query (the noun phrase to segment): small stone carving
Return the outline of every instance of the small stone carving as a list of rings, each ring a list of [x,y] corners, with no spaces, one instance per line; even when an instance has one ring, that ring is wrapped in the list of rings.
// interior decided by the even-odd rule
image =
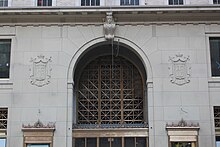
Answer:
[[[107,14],[106,19],[104,25],[104,34],[106,39],[109,40],[114,38],[115,28],[116,30],[116,25],[113,18],[112,13],[113,12],[107,12],[106,16]]]
[[[171,82],[176,84],[179,85],[183,85],[190,82],[190,75],[191,77],[190,73],[191,67],[190,68],[187,62],[191,59],[189,59],[189,55],[188,57],[184,57],[183,54],[178,54],[174,57],[169,57],[170,59],[168,60],[172,62],[172,65],[169,67],[171,80],[170,80]]]
[[[45,125],[39,120],[32,125],[29,124],[27,125],[22,124],[22,127],[25,128],[55,128],[55,123],[53,123],[51,122],[46,125]]]
[[[45,56],[41,55],[40,55],[35,58],[31,58],[31,61],[33,64],[32,68],[30,69],[31,73],[30,79],[31,77],[31,84],[33,85],[37,85],[35,86],[41,87],[50,83],[51,73],[52,68],[50,66],[50,62],[52,62],[51,57],[49,58],[45,58]]]

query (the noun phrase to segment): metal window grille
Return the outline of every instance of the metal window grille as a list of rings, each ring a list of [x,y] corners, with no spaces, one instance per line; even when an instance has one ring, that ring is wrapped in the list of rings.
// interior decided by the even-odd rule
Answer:
[[[132,63],[125,59],[121,57],[115,57],[112,63],[112,56],[104,56],[96,59],[88,64],[83,71],[79,80],[77,98],[78,96],[78,124],[94,124],[103,125],[130,124],[143,124],[144,120],[143,115],[143,84],[141,76],[138,70]]]
[[[139,5],[139,0],[121,0],[120,3],[120,5]]]
[[[183,5],[183,0],[169,0],[169,5]]]
[[[37,5],[40,6],[52,6],[52,0],[38,0]]]
[[[214,106],[214,117],[215,127],[220,127],[220,106]]]
[[[7,7],[8,5],[8,0],[0,0],[0,7]]]
[[[220,4],[220,0],[213,0],[213,4]]]
[[[0,129],[6,130],[7,129],[7,125],[8,113],[8,109],[6,108],[0,108]]]
[[[81,6],[100,6],[100,0],[81,0]]]

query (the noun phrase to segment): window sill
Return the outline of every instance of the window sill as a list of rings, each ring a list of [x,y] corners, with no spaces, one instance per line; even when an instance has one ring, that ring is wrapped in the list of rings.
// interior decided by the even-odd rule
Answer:
[[[13,83],[8,79],[0,79],[0,89],[12,89],[13,87]]]
[[[209,88],[220,88],[220,77],[213,77],[208,80],[208,84]]]

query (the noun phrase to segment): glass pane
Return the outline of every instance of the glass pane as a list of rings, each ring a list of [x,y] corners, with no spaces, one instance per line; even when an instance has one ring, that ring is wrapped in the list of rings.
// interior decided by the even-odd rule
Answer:
[[[91,0],[91,6],[95,6],[95,1],[97,0]]]
[[[85,0],[81,0],[81,6],[85,6]]]
[[[193,147],[191,142],[172,142],[171,145],[171,147]]]
[[[4,138],[0,138],[0,147],[6,147],[6,139]]]
[[[216,147],[220,147],[220,136],[216,136]]]
[[[46,6],[52,6],[52,0],[48,0],[48,5]]]
[[[115,147],[121,147],[122,145],[122,143],[121,138],[112,138],[112,145],[110,146]]]
[[[134,138],[128,137],[130,138],[125,138],[124,142],[125,140],[125,147],[134,147],[135,145],[135,138]]]
[[[48,144],[28,144],[27,147],[50,147],[50,145]]]
[[[183,0],[179,0],[179,4],[182,5],[183,5]]]
[[[173,5],[173,0],[169,0],[169,5]]]
[[[100,146],[98,147],[110,147],[110,138],[100,138]]]
[[[95,138],[87,138],[87,147],[96,147],[97,145],[97,139]],[[77,145],[76,147],[78,147]]]
[[[211,64],[212,76],[220,76],[220,38],[211,38],[209,39],[210,43],[210,48],[211,60]]]
[[[9,40],[0,40],[0,78],[9,78],[10,60],[10,55],[11,41]]]
[[[136,147],[146,147],[146,138],[142,137],[138,137],[140,138],[136,138]]]
[[[76,138],[75,141],[75,147],[85,147],[85,138]]]

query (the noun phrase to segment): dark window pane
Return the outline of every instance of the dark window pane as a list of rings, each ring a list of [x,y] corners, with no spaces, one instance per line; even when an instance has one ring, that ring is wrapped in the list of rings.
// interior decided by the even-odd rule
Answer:
[[[135,138],[134,138],[128,137],[130,138],[125,138],[124,142],[125,140],[125,147],[134,147],[135,145]]]
[[[217,4],[217,0],[213,0],[213,4]]]
[[[173,0],[169,0],[169,5],[173,5]]]
[[[10,56],[11,44],[11,40],[0,40],[0,78],[9,78],[10,62]]]
[[[210,47],[211,61],[211,66],[212,76],[220,76],[220,37],[218,38],[211,38],[209,39],[210,43]]]
[[[48,0],[48,6],[52,6],[52,0]]]
[[[112,147],[121,147],[122,145],[122,143],[121,138],[112,138]]]
[[[138,137],[140,138],[136,138],[136,147],[146,147],[146,138],[142,137]]]
[[[81,6],[85,6],[85,0],[81,0]]]
[[[139,5],[139,0],[135,0],[135,5]]]
[[[91,0],[91,6],[95,6],[95,1],[97,0]]]
[[[87,147],[96,147],[97,145],[97,139],[95,138],[87,138]],[[76,147],[78,147],[77,145]]]
[[[183,5],[183,0],[179,0],[179,4],[182,5]]]
[[[110,138],[100,138],[100,146],[98,147],[110,147],[110,141],[109,143],[110,139],[109,141]]]
[[[178,5],[178,0],[174,0],[174,5]]]
[[[52,6],[52,0],[38,0],[38,1],[37,5],[40,6]]]
[[[7,7],[8,5],[8,0],[0,0],[0,7]]]
[[[76,138],[75,141],[75,147],[85,147],[85,138]]]
[[[216,136],[216,147],[220,147],[220,136]]]
[[[96,0],[96,6],[100,6],[100,0]]]
[[[86,0],[86,6],[90,6],[90,0]]]

